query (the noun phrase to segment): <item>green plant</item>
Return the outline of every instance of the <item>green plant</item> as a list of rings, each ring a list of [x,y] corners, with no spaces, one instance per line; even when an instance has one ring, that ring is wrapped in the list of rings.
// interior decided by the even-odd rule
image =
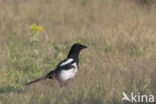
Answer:
[[[43,28],[40,26],[36,26],[38,25],[34,24],[30,26],[31,32],[31,48],[33,53],[33,57],[34,55],[38,55],[38,50],[36,49],[36,45],[38,41],[38,36],[41,31],[43,31]]]

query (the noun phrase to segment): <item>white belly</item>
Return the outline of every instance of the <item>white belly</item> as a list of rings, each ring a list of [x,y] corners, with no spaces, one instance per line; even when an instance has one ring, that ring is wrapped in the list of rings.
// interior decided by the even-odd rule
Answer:
[[[77,71],[77,67],[75,63],[74,66],[76,67],[69,69],[71,70],[64,70],[60,71],[59,75],[58,75],[60,80],[63,81],[67,81],[67,80],[72,78],[76,75]]]

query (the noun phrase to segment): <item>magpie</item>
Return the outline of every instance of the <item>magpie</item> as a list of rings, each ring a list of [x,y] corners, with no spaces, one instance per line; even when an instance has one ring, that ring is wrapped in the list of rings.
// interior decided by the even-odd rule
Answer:
[[[24,85],[29,85],[36,82],[47,79],[55,79],[59,81],[60,83],[61,84],[66,83],[69,79],[74,78],[74,77],[76,74],[78,69],[79,61],[79,54],[82,49],[86,48],[88,47],[79,43],[74,43],[76,44],[73,44],[68,54],[67,58],[66,58],[62,61],[53,69],[45,75],[39,78],[37,78],[37,79],[27,83]]]

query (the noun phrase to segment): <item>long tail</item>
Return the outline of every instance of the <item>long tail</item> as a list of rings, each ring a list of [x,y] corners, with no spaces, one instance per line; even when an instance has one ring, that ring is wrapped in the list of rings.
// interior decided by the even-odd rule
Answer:
[[[27,83],[24,85],[29,85],[33,83],[36,83],[37,82],[48,78],[46,74],[45,76],[43,76],[37,79]]]

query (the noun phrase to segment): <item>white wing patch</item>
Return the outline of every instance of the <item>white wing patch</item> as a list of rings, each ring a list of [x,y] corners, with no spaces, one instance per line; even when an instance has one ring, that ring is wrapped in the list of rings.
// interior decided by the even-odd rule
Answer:
[[[68,59],[64,62],[61,63],[60,66],[64,66],[64,65],[68,64],[74,60],[71,58],[70,58]]]
[[[74,78],[75,74],[76,76],[77,70],[77,64],[75,63],[71,64],[75,67],[68,70],[64,70],[60,71],[59,75],[59,79],[63,81],[65,81],[69,79]]]

